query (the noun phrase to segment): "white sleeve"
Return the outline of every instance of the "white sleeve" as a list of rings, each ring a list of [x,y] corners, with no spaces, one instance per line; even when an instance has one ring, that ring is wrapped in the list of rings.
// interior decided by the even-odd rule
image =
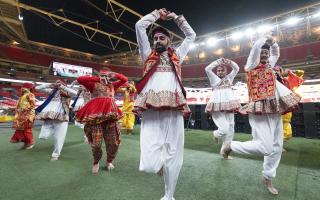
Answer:
[[[233,61],[231,61],[231,65],[230,65],[232,69],[233,70],[229,73],[231,74],[228,74],[229,78],[231,81],[231,83],[239,71],[239,67],[238,64]]]
[[[270,54],[269,61],[270,67],[272,67],[273,68],[277,62],[280,56],[280,54],[279,45],[276,43],[274,43],[270,48]]]
[[[267,39],[268,38],[264,37],[255,42],[251,50],[245,66],[245,71],[248,71],[255,68],[259,64],[260,60],[261,47],[264,45]]]
[[[53,89],[49,87],[53,84],[41,84],[43,85],[39,85],[35,87],[35,89],[46,93],[51,93]]]
[[[145,61],[151,52],[151,49],[147,33],[146,29],[153,23],[157,21],[160,17],[158,10],[156,10],[151,13],[141,18],[135,25],[136,34],[137,38],[137,42],[139,47],[139,52],[142,58],[143,62]]]
[[[213,71],[213,69],[217,67],[219,65],[218,60],[217,60],[213,62],[206,67],[205,70],[206,73],[210,82],[210,84],[213,88],[220,80],[220,79]]]
[[[68,95],[72,96],[76,96],[77,95],[77,91],[73,89],[63,85],[61,85],[60,88],[64,93],[65,91]]]
[[[185,38],[181,44],[177,49],[176,51],[178,56],[179,56],[180,61],[180,65],[182,63],[185,57],[189,51],[190,49],[191,44],[193,43],[196,37],[196,34],[192,28],[188,23],[182,14],[179,17],[174,20],[175,22],[178,26],[183,32],[185,36]]]

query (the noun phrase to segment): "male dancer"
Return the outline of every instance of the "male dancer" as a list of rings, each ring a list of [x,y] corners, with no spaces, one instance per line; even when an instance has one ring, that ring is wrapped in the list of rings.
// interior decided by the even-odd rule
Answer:
[[[52,84],[45,84],[37,86],[36,89],[45,92],[49,94],[48,98],[45,100],[43,104],[39,106],[36,110],[37,114],[36,118],[44,121],[39,136],[40,139],[48,139],[48,137],[52,135],[54,139],[54,149],[51,156],[51,161],[57,161],[61,153],[64,143],[67,131],[69,119],[69,108],[70,100],[71,96],[75,95],[78,93],[74,90],[68,87],[63,81],[59,80]]]
[[[272,180],[276,175],[276,170],[280,162],[282,152],[283,140],[283,129],[281,117],[280,115],[296,108],[300,100],[300,97],[291,91],[277,80],[273,71],[272,68],[276,63],[279,57],[279,46],[270,35],[256,41],[252,48],[246,64],[245,69],[248,73],[249,104],[248,104],[240,110],[249,114],[249,122],[251,126],[253,139],[252,141],[242,142],[234,141],[229,144],[224,144],[224,157],[227,157],[231,151],[243,154],[255,154],[264,156],[263,173],[262,179],[268,190],[271,194],[278,195],[278,190],[272,186]]]
[[[139,94],[135,102],[135,113],[142,114],[140,144],[141,149],[140,164],[139,170],[147,172],[156,173],[159,175],[164,175],[165,189],[165,194],[162,200],[172,200],[179,174],[183,161],[184,131],[184,125],[183,114],[191,113],[186,101],[186,93],[181,81],[181,65],[190,48],[190,46],[195,39],[196,34],[182,15],[179,16],[172,12],[166,11],[166,9],[156,10],[140,19],[136,24],[137,42],[138,42],[140,54],[144,63],[143,78],[137,83],[136,87]],[[149,26],[160,18],[163,20],[173,20],[184,33],[186,37],[179,47],[176,49],[171,48],[171,38],[170,34],[166,29],[159,27],[153,29],[152,34],[154,49],[151,49],[146,30]]]
[[[234,136],[234,112],[240,108],[240,101],[234,94],[231,87],[233,81],[239,70],[239,66],[234,62],[228,59],[220,58],[209,65],[205,68],[210,84],[213,88],[212,96],[209,100],[205,111],[211,114],[214,122],[218,129],[213,132],[213,137],[216,144],[220,138],[223,140],[223,143],[232,141]],[[232,71],[227,75],[227,67],[231,67]],[[220,154],[223,154],[221,147]],[[216,73],[212,70],[216,69]],[[230,160],[230,157],[226,158]]]

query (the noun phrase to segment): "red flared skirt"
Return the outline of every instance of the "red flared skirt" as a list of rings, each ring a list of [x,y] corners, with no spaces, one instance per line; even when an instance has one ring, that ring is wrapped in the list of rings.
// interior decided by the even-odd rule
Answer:
[[[122,116],[122,112],[121,111],[116,104],[113,98],[105,97],[100,97],[92,99],[77,112],[76,117],[77,121],[81,123],[101,123],[105,121],[115,121],[119,120]]]

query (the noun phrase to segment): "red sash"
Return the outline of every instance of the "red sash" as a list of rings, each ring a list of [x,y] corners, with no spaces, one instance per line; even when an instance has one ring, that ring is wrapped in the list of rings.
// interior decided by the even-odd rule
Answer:
[[[143,75],[143,76],[138,82],[136,85],[137,93],[139,94],[143,89],[149,79],[153,74],[156,70],[160,62],[160,55],[154,49],[148,57],[144,64]],[[170,48],[168,48],[168,53],[169,57],[172,62],[173,66],[173,70],[176,76],[182,91],[182,92],[185,98],[186,96],[186,92],[182,84],[181,79],[181,67],[179,58],[174,49]]]

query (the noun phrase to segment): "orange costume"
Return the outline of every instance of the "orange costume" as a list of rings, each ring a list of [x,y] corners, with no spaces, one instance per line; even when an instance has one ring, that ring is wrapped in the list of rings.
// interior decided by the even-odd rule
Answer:
[[[297,70],[293,71],[289,71],[288,73],[288,76],[283,78],[285,84],[288,88],[294,92],[295,92],[298,87],[303,83],[303,79],[304,71],[302,70]],[[284,141],[288,141],[291,137],[292,139],[292,129],[291,124],[292,112],[285,113],[287,114],[282,115],[283,127]]]

